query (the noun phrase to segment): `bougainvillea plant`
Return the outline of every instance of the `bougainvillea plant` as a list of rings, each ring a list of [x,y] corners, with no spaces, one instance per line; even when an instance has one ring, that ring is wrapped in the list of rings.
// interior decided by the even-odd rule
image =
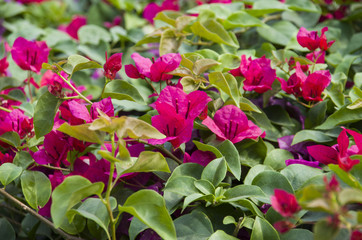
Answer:
[[[4,0],[0,5],[0,239],[161,239],[172,240],[176,239],[327,240],[362,240],[362,32],[362,3],[354,0],[206,0],[202,1],[170,0],[156,1],[120,0]]]

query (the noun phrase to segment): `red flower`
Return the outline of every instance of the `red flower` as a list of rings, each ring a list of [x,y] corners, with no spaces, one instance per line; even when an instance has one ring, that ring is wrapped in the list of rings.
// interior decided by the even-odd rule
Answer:
[[[301,210],[301,208],[297,202],[296,197],[292,194],[280,189],[276,189],[274,190],[274,194],[275,195],[271,196],[271,204],[274,209],[281,215],[284,217],[290,217],[294,215],[296,213]]]
[[[0,77],[7,76],[7,69],[9,65],[8,60],[7,62],[7,57],[5,56],[4,58],[0,59]]]
[[[160,12],[166,10],[172,10],[177,11],[179,10],[178,1],[179,0],[165,0],[162,4],[161,6],[160,6],[155,3],[149,3],[145,8],[143,12],[143,17],[151,23],[153,24],[154,20],[152,19]]]
[[[47,45],[44,41],[29,41],[22,37],[18,37],[15,41],[11,50],[12,57],[15,62],[21,69],[26,70],[30,70],[34,72],[39,73],[42,67],[42,64],[48,62],[48,56],[50,50]]]
[[[322,50],[326,50],[336,41],[331,41],[327,43],[327,38],[326,40],[325,32],[328,31],[328,27],[324,27],[321,31],[321,37],[319,37],[317,31],[309,31],[307,30],[303,27],[301,27],[297,35],[297,40],[299,44],[303,47],[305,47],[312,51],[317,50],[315,49],[320,48]]]
[[[335,175],[333,175],[330,180],[329,182],[327,178],[325,175],[323,179],[325,183],[326,189],[327,191],[338,192],[340,190],[339,183]]]
[[[288,221],[278,221],[277,223],[276,221],[273,225],[276,230],[281,233],[285,233],[289,231],[291,229],[295,227],[296,226],[292,223]]]
[[[350,240],[362,240],[362,232],[358,230],[354,230],[351,235],[351,236]]]
[[[301,86],[302,90],[302,95],[305,100],[310,101],[322,101],[321,95],[325,88],[330,84],[331,80],[331,75],[329,71],[327,70],[318,70],[320,71],[316,71],[308,76],[302,84]]]
[[[108,79],[112,80],[116,77],[116,73],[122,68],[122,53],[115,53],[117,54],[113,54],[111,57],[107,58],[107,53],[106,56],[106,62],[103,67],[104,69],[104,74]]]
[[[270,89],[276,77],[276,70],[271,68],[270,63],[271,61],[264,56],[261,58],[252,60],[250,56],[247,60],[245,55],[242,55],[241,62],[239,68],[234,69],[229,72],[235,76],[241,76],[245,77],[243,89],[246,91],[254,91],[258,93],[263,93]]]
[[[82,16],[74,16],[68,26],[65,27],[65,32],[67,33],[73,38],[77,40],[79,39],[78,36],[78,30],[83,26],[87,24],[87,20],[86,17]]]

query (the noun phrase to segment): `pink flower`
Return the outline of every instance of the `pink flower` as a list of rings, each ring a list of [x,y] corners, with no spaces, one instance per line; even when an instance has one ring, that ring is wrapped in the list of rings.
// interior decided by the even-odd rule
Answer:
[[[239,68],[231,70],[230,73],[235,76],[241,76],[245,77],[243,89],[246,91],[254,91],[258,93],[263,93],[271,89],[272,84],[276,77],[276,70],[271,68],[270,64],[271,60],[264,57],[252,60],[250,56],[247,60],[245,55],[242,55],[240,64]]]
[[[119,16],[116,16],[113,20],[112,22],[104,22],[104,26],[107,28],[113,28],[111,27],[119,26],[121,24],[122,20],[123,19]]]
[[[14,109],[16,110],[12,110],[9,114],[7,114],[3,121],[0,121],[0,135],[8,131],[13,131],[19,134],[20,138],[24,138],[28,134],[32,135],[33,134],[32,129],[33,131],[33,119],[28,117],[29,116],[24,115],[23,111],[18,109]]]
[[[285,220],[283,221],[279,221],[274,223],[273,225],[276,230],[281,233],[285,233],[289,231],[291,229],[295,227],[295,225],[289,221]]]
[[[339,182],[338,181],[335,175],[333,175],[330,180],[331,181],[328,181],[327,176],[324,176],[323,180],[324,180],[326,188],[326,190],[330,192],[330,191],[337,192],[340,190]]]
[[[347,172],[351,170],[353,166],[359,163],[359,160],[354,160],[350,159],[350,156],[356,154],[355,152],[348,149],[349,145],[349,140],[346,129],[343,129],[339,135],[337,139],[338,144],[335,148],[322,145],[316,145],[307,147],[309,154],[318,161],[326,165],[331,164],[338,164],[340,168]],[[354,131],[348,130],[350,132],[354,132],[353,134],[359,134]],[[357,145],[358,147],[362,147],[362,146]]]
[[[353,231],[351,235],[350,240],[361,240],[362,238],[362,233],[361,231],[356,229],[356,230]]]
[[[196,150],[189,156],[186,152],[185,155],[184,160],[183,162],[185,163],[190,162],[199,164],[203,166],[207,166],[212,160],[216,159],[216,158],[215,154],[209,151],[206,151]]]
[[[132,53],[131,57],[135,62],[135,66],[131,65],[125,65],[125,71],[128,77],[137,79],[138,78],[143,78],[141,79],[149,78],[152,82],[167,81],[171,79],[173,75],[166,74],[176,69],[179,65],[181,61],[181,56],[177,53],[169,53],[162,56],[156,60],[151,61],[150,59],[143,57],[137,53]]]
[[[153,24],[154,22],[153,18],[160,12],[166,10],[170,10],[179,11],[178,0],[165,0],[162,4],[161,6],[160,6],[153,2],[154,3],[149,3],[145,8],[143,12],[143,17],[151,23]]]
[[[307,77],[303,72],[302,70],[299,62],[297,62],[296,65],[296,72],[290,76],[290,77],[287,82],[283,79],[279,78],[277,78],[281,85],[282,90],[289,94],[293,94],[298,97],[301,96],[301,86],[304,81],[305,83],[305,81]]]
[[[320,168],[318,162],[304,160],[302,159],[287,159],[289,160],[285,160],[286,166],[288,166],[294,164],[299,164],[312,167],[316,168]]]
[[[68,35],[77,40],[79,39],[78,36],[78,30],[83,26],[87,24],[87,20],[86,17],[82,16],[73,16],[72,20],[69,24],[69,25],[64,28],[65,32],[69,34]]]
[[[104,71],[104,75],[109,79],[112,80],[116,77],[116,73],[122,68],[122,53],[117,53],[108,58],[106,52],[106,62],[103,67]]]
[[[265,133],[257,126],[251,121],[247,119],[246,115],[237,107],[233,105],[227,105],[217,111],[214,116],[214,121],[209,117],[203,120],[202,124],[206,125],[211,131],[215,133],[220,140],[224,140],[229,139],[231,142],[236,143],[248,138],[256,140],[259,137],[264,137]]]
[[[36,3],[40,3],[48,0],[15,0],[18,2],[24,4]]]
[[[284,217],[291,217],[296,213],[301,210],[301,208],[298,203],[295,196],[292,194],[280,189],[275,189],[274,191],[274,195],[272,195],[270,199],[272,207],[281,215]]]
[[[315,51],[306,55],[306,58],[312,61],[312,62],[319,63],[325,63],[325,52],[323,51]]]
[[[15,41],[11,50],[12,57],[15,62],[21,69],[26,70],[30,70],[34,72],[39,73],[42,67],[42,64],[48,62],[48,56],[50,50],[47,45],[44,41],[29,41],[22,37],[18,37]]]
[[[71,90],[72,88],[67,84],[63,81],[63,79],[58,76],[59,75],[55,73],[50,70],[47,70],[43,75],[41,79],[40,84],[41,87],[50,85],[54,85],[57,83],[59,83],[63,89],[64,88]],[[68,76],[65,72],[61,71],[60,73],[66,80],[68,77]]]
[[[176,113],[182,116],[186,119],[190,119],[193,120],[201,114],[207,105],[211,100],[211,98],[207,96],[206,92],[200,91],[195,91],[187,94],[182,90],[176,87],[168,86],[162,90],[158,99],[153,105],[159,112],[161,114],[162,114],[157,107],[160,104],[168,104],[169,106],[174,108]]]
[[[311,74],[303,81],[301,85],[302,93],[303,98],[308,101],[322,101],[321,95],[325,88],[330,84],[331,80],[331,75],[329,71],[327,70],[319,70]]]
[[[4,58],[0,59],[0,77],[8,76],[7,75],[7,69],[9,65],[8,60],[7,62],[7,57],[5,56]]]
[[[178,148],[182,143],[188,142],[191,138],[192,131],[193,127],[193,120],[187,119],[180,115],[176,113],[175,109],[174,109],[167,104],[162,104],[162,103],[157,106],[157,110],[162,114],[155,116],[151,117],[152,125],[167,137],[163,139],[152,139],[148,140],[150,144],[162,144],[168,141],[172,144],[174,148]]]
[[[315,49],[320,48],[322,50],[327,50],[334,42],[335,41],[331,41],[327,43],[327,38],[326,40],[325,32],[328,31],[328,27],[324,27],[321,31],[321,37],[319,37],[317,31],[310,31],[306,30],[304,27],[301,27],[297,35],[297,40],[299,44],[303,47],[305,47],[312,51],[317,50]]]

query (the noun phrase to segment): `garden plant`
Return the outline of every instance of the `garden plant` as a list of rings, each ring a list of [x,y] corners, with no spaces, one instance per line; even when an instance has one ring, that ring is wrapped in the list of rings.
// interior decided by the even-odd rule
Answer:
[[[151,1],[130,0],[0,0],[0,239],[55,239],[222,240],[244,239],[259,240],[362,240],[362,3],[357,0],[176,0]]]

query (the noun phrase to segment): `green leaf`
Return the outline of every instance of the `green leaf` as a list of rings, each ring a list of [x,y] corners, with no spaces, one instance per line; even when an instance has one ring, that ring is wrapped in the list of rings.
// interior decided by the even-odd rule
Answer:
[[[214,194],[215,190],[215,188],[213,184],[209,181],[204,179],[199,179],[201,180],[196,180],[194,183],[195,187],[202,193],[206,195],[210,194]]]
[[[272,171],[266,171],[260,173],[253,179],[252,184],[258,186],[262,189],[264,193],[270,196],[274,194],[274,189],[282,189],[290,193],[294,193],[293,187],[292,187],[290,182],[289,181],[285,176],[280,173]]]
[[[276,231],[270,223],[263,219],[257,216],[255,219],[251,236],[250,240],[269,240],[273,239],[274,240],[280,240],[278,232]]]
[[[362,108],[352,109],[348,109],[346,105],[338,110],[328,117],[324,123],[316,127],[316,129],[330,129],[338,125],[344,125],[362,120]]]
[[[344,188],[338,195],[338,199],[341,205],[343,206],[347,204],[356,203],[361,203],[362,201],[362,190],[360,189],[348,188]]]
[[[251,111],[259,113],[261,113],[260,109],[248,99],[243,97],[241,97],[240,100],[240,104],[239,106],[241,110],[246,111]]]
[[[241,174],[241,164],[239,158],[239,154],[237,150],[232,142],[228,140],[225,140],[220,144],[216,146],[217,148],[225,158],[228,168],[233,175],[234,175],[236,179],[240,180]]]
[[[263,109],[266,115],[267,115],[271,122],[277,125],[291,127],[289,126],[294,126],[294,125],[286,110],[279,105],[273,105]]]
[[[351,174],[350,173],[345,171],[338,166],[339,165],[333,164],[328,164],[329,169],[333,171],[333,172],[337,174],[340,179],[347,184],[352,187],[362,189],[362,187],[358,180]]]
[[[4,19],[12,17],[24,12],[26,9],[26,7],[24,5],[18,4],[14,2],[7,2],[6,4],[2,4],[0,7],[0,14]],[[3,238],[6,239],[8,238]]]
[[[44,173],[37,171],[29,171],[25,170],[21,176],[21,183],[22,191],[29,205],[34,209],[38,210],[38,206],[44,207],[47,202],[49,201],[51,194],[52,189],[50,180],[48,178]]]
[[[124,80],[114,80],[109,83],[108,83],[102,96],[102,98],[111,97],[112,99],[125,100],[133,101],[141,103],[145,103],[143,98],[137,89],[137,88],[132,85],[126,81]]]
[[[258,165],[253,166],[248,172],[244,180],[244,184],[247,185],[251,185],[254,178],[260,173],[266,171],[273,171],[273,170],[270,166],[258,164]]]
[[[76,214],[78,214],[88,219],[92,220],[100,226],[106,233],[109,239],[110,237],[108,230],[108,228],[110,221],[109,216],[106,205],[99,199],[97,198],[88,198],[76,209],[72,209],[67,212],[67,217],[68,217],[70,223],[74,218]],[[117,202],[115,198],[111,197],[110,200],[111,204],[111,208],[112,210],[116,208],[117,204]]]
[[[210,181],[215,187],[219,185],[224,178],[225,178],[227,170],[227,165],[225,160],[223,159],[225,158],[217,158],[209,163],[204,169],[201,176],[201,179],[204,179]]]
[[[304,229],[291,229],[291,230],[285,233],[280,235],[280,239],[283,240],[312,240],[314,239],[313,234],[311,231]]]
[[[0,237],[1,235],[2,239],[11,240],[15,240],[16,238],[15,230],[14,230],[12,226],[6,218],[0,218]]]
[[[332,102],[336,105],[337,109],[341,108],[345,103],[344,98],[344,92],[343,94],[344,89],[342,83],[338,82],[338,83],[332,81],[331,83],[325,91],[327,95],[331,98]]]
[[[263,27],[258,27],[257,30],[258,34],[265,39],[273,43],[285,46],[288,44],[298,31],[294,24],[290,23],[292,22],[282,20],[275,23],[271,26],[267,25],[263,25]],[[257,1],[260,2],[262,1]]]
[[[220,63],[219,62],[212,59],[200,59],[196,61],[195,62],[193,66],[193,72],[197,75],[199,75],[203,73],[210,68],[214,66],[220,65]]]
[[[216,43],[223,44],[233,47],[239,47],[238,43],[234,41],[234,37],[233,37],[231,32],[227,32],[223,26],[218,22],[214,19],[206,19],[208,20],[201,21],[199,20],[192,24],[191,29],[194,34],[201,37],[214,42]]]
[[[239,12],[235,12],[228,17],[223,23],[223,25],[226,29],[230,29],[240,27],[253,27],[262,26],[263,24],[263,22],[259,19],[251,15],[244,11],[237,11]]]
[[[63,70],[67,73],[71,75],[76,72],[82,70],[87,69],[102,68],[102,66],[98,63],[90,60],[80,55],[72,55],[68,57],[67,62],[67,63],[62,66]]]
[[[160,41],[159,52],[160,56],[164,55],[165,54],[177,52],[182,43],[182,42],[184,38],[176,35],[175,30],[173,29],[166,29],[166,30],[162,32]]]
[[[26,98],[25,94],[19,89],[15,89],[13,90],[12,90],[6,94],[0,94],[1,97],[5,99],[9,99],[22,102],[26,102],[27,99]]]
[[[0,179],[1,183],[5,186],[12,182],[13,181],[21,175],[23,169],[20,167],[19,167],[12,163],[3,163],[0,167]]]
[[[312,2],[308,0],[286,0],[285,4],[288,5],[288,8],[295,11],[313,12],[320,12],[320,9],[316,7],[316,5]]]
[[[79,43],[86,44],[88,43],[93,45],[97,45],[102,41],[106,42],[110,42],[111,40],[111,36],[108,31],[105,30],[105,29],[95,25],[86,25],[82,27],[78,30]]]
[[[54,95],[47,91],[40,97],[36,105],[34,112],[34,120],[33,118],[35,133],[36,137],[39,138],[45,135],[51,131],[53,127],[55,115],[59,107],[62,102],[62,100],[54,96]]]
[[[165,193],[166,191],[170,192],[177,193],[184,196],[188,196],[195,193],[199,193],[198,189],[195,187],[194,183],[196,180],[195,178],[188,176],[175,176],[177,177],[173,177],[172,180],[167,181],[166,185],[164,189]]]
[[[52,194],[51,216],[55,227],[59,227],[65,224],[69,224],[68,220],[66,216],[67,211],[69,210],[78,203],[85,198],[94,195],[99,195],[103,192],[104,185],[102,182],[92,183],[87,179],[81,176],[69,176],[58,186],[54,190]]]
[[[239,208],[244,211],[245,209],[246,208],[251,211],[252,214],[258,216],[262,218],[264,218],[264,215],[260,210],[257,205],[250,200],[246,199],[238,199],[240,200],[233,202],[235,201],[231,202],[230,203],[231,206]],[[268,197],[263,200],[263,202],[269,203]]]
[[[118,174],[121,174],[137,172],[153,172],[155,171],[170,172],[168,165],[166,160],[162,154],[158,152],[147,151],[143,151],[139,156],[134,164],[129,168],[123,168],[122,164],[121,163],[117,163],[116,165]]]
[[[333,141],[333,138],[332,138],[326,134],[320,131],[314,130],[302,130],[296,133],[294,137],[292,142],[292,146],[293,145],[306,141],[312,141],[320,143],[323,143]]]
[[[174,27],[176,27],[176,19],[184,14],[181,13],[176,11],[160,11],[154,18],[154,20],[159,20],[169,24]],[[161,53],[160,55],[162,55]]]
[[[274,169],[276,170],[280,170],[286,167],[285,161],[289,159],[294,159],[294,157],[289,151],[282,149],[274,149],[268,153],[264,161],[264,165],[266,165],[270,166]]]
[[[315,168],[299,164],[292,164],[283,169],[280,173],[282,174],[288,179],[292,186],[294,190],[298,190],[299,189],[309,180],[319,175],[323,175],[323,174],[322,170]]]
[[[315,127],[323,123],[326,114],[327,106],[328,101],[325,100],[325,101],[320,102],[308,110],[305,121],[305,128],[307,128],[307,129]]]
[[[187,163],[180,165],[173,170],[172,174],[168,180],[169,183],[173,178],[174,178],[182,176],[191,177],[195,179],[200,179],[201,177],[202,172],[204,168],[204,167],[198,164],[194,163]]]
[[[327,240],[334,239],[335,237],[338,233],[340,229],[335,227],[332,225],[326,220],[321,220],[316,223],[313,228],[314,235],[314,239],[323,240]]]
[[[16,148],[20,146],[20,137],[17,132],[11,131],[7,132],[6,132],[0,136],[0,141],[1,141],[10,145]]]
[[[220,55],[219,54],[217,61],[222,64],[215,66],[211,69],[217,72],[225,72],[231,69],[234,69],[239,67],[240,65],[240,57],[237,55],[229,53],[224,53]]]
[[[24,151],[21,151],[17,152],[14,158],[13,163],[18,166],[22,168],[24,170],[26,170],[28,166],[34,162],[33,158],[32,157],[29,152]]]
[[[177,238],[179,240],[207,240],[213,232],[213,227],[211,222],[209,218],[203,213],[199,211],[193,211],[192,213],[184,215],[176,219],[174,222],[176,228]]]
[[[63,123],[57,130],[77,139],[83,141],[101,144],[103,143],[103,137],[104,137],[102,133],[98,131],[93,131],[89,130],[90,124],[88,124],[76,125],[72,126],[67,123]]]
[[[163,239],[176,240],[176,232],[175,227],[169,214],[166,208],[165,202],[162,196],[152,190],[141,190],[129,196],[123,206],[119,206],[119,212],[127,212],[132,215],[138,218],[142,222],[152,229]]]
[[[335,69],[334,73],[332,74],[335,75],[337,73],[341,72],[348,76],[349,70],[352,64],[358,57],[357,55],[345,55],[340,63]]]
[[[287,5],[285,5],[285,4],[275,0],[259,0],[254,3],[252,9],[246,9],[246,12],[253,16],[257,16],[256,17],[272,13],[287,10]]]
[[[258,199],[263,199],[263,200],[267,199],[267,197],[261,189],[260,187],[252,185],[238,185],[234,187],[229,189],[224,193],[225,198],[221,201],[226,202],[238,201],[242,199],[253,197],[257,198]]]
[[[231,74],[224,74],[220,72],[213,72],[209,74],[209,79],[210,83],[217,87],[220,91],[221,90],[230,96],[233,100],[235,105],[239,107],[240,98],[237,81],[236,80]]]
[[[260,163],[262,163],[266,156],[267,152],[267,148],[263,140],[260,139],[258,142],[248,139],[247,139],[235,144],[235,146],[239,153],[241,164],[252,167]]]
[[[117,130],[117,133],[118,137],[123,138],[127,136],[134,139],[161,139],[165,138],[165,135],[164,135],[151,125],[144,121],[136,118],[130,117],[126,117],[125,127]]]
[[[215,147],[214,146],[202,143],[195,140],[193,140],[193,142],[196,146],[198,150],[205,151],[209,151],[215,154],[216,157],[219,158],[223,157],[222,153]]]
[[[237,240],[239,239],[226,233],[222,230],[218,230],[212,234],[209,238],[208,240]]]

